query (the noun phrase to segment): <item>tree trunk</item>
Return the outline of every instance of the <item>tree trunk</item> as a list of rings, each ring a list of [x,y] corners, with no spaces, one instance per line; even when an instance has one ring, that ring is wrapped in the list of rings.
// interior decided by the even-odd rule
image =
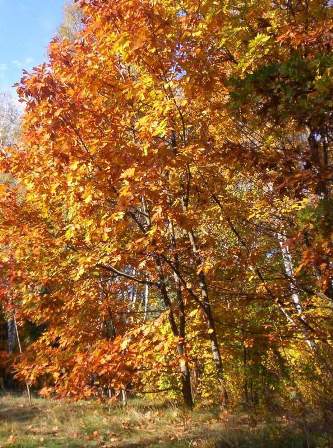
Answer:
[[[185,339],[186,333],[186,327],[185,308],[181,290],[181,286],[178,279],[175,278],[177,289],[177,302],[179,309],[179,327],[178,327],[170,298],[168,293],[161,257],[157,254],[155,254],[155,260],[159,278],[159,288],[163,302],[168,311],[168,318],[173,335],[178,339],[177,349],[180,357],[180,366],[182,393],[185,406],[192,410],[193,406],[193,401],[190,370],[186,356],[186,343]],[[150,227],[151,223],[147,206],[143,197],[142,198],[142,204],[146,219],[146,223],[147,227]],[[147,311],[149,290],[145,288],[145,316]],[[172,242],[174,249],[176,243],[174,231],[171,225],[171,232]],[[141,229],[145,234],[145,229]]]
[[[179,278],[175,272],[174,277],[175,281],[177,302],[179,310],[179,329],[178,346],[178,350],[180,357],[180,367],[182,378],[182,392],[185,405],[190,409],[192,409],[194,404],[193,401],[190,370],[188,365],[186,349],[186,316],[185,305],[182,293],[181,286]],[[179,263],[177,254],[175,256],[175,261],[177,269],[179,268]]]
[[[310,165],[317,178],[317,180],[315,192],[321,200],[328,200],[332,198],[332,195],[330,187],[331,179],[330,180],[331,169],[329,157],[329,141],[326,129],[319,129],[313,128],[309,130],[309,135],[308,140],[311,158]],[[328,280],[326,288],[323,293],[333,301],[333,279],[331,275]],[[330,222],[331,205],[329,201],[324,208],[324,217],[326,222]],[[329,235],[326,235],[327,239],[332,249],[332,243]],[[327,256],[327,264],[332,266],[332,262]]]
[[[16,333],[15,322],[13,318],[12,318],[7,321],[8,340],[7,338],[8,346],[8,351],[9,353],[13,353],[16,345]]]
[[[294,284],[295,280],[293,263],[287,242],[286,236],[278,232],[277,236],[281,250],[283,263],[285,271],[287,275],[291,280],[290,285],[292,294],[291,295],[292,301],[294,305],[295,309],[298,314],[302,314],[302,308],[300,298],[296,288]]]
[[[209,299],[208,290],[206,279],[204,272],[201,269],[198,276],[202,305],[202,309],[204,313],[206,319],[208,330],[209,339],[210,339],[212,355],[213,359],[221,386],[224,404],[227,404],[228,400],[228,394],[225,385],[223,364],[219,346],[215,323]],[[198,256],[198,252],[193,232],[189,230],[188,234],[192,249],[193,254],[196,259]],[[203,261],[199,259],[197,265],[197,269],[199,266]]]
[[[185,344],[180,338],[178,345],[178,350],[180,357],[180,369],[181,373],[182,393],[184,403],[187,408],[192,409],[194,405],[193,400],[192,393],[191,380],[190,371],[186,357],[186,349]]]
[[[299,294],[295,286],[296,279],[295,279],[293,262],[292,259],[287,242],[286,236],[278,232],[277,236],[281,250],[284,267],[285,271],[287,275],[290,279],[291,295],[292,301],[296,311],[302,323],[304,322],[303,331],[307,345],[308,345],[312,351],[315,347],[314,341],[309,338],[309,332],[306,326],[306,322],[302,316],[303,311]]]
[[[144,321],[146,321],[147,317],[148,308],[149,296],[149,288],[148,284],[145,284],[144,289]]]
[[[177,349],[180,356],[180,369],[181,375],[182,393],[185,406],[192,410],[193,406],[193,402],[192,393],[190,372],[186,356],[185,333],[186,327],[185,312],[183,300],[181,300],[182,304],[179,310],[180,315],[179,322],[179,329],[172,309],[171,301],[169,297],[165,282],[164,274],[162,268],[161,260],[157,257],[156,259],[159,273],[160,289],[164,305],[169,309],[169,321],[173,335],[178,339]],[[177,302],[180,298],[179,295],[179,290],[177,290]]]

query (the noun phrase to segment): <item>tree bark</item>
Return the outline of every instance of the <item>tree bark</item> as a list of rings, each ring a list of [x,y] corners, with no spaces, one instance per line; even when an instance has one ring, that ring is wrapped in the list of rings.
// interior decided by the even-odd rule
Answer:
[[[9,319],[8,318],[7,325],[8,337],[7,341],[8,345],[8,351],[9,353],[13,353],[15,348],[16,342],[16,335],[15,322],[13,318]]]
[[[146,321],[147,317],[148,308],[149,296],[149,288],[148,284],[145,284],[144,289],[144,321]]]
[[[185,343],[186,328],[185,309],[183,299],[179,295],[179,291],[177,288],[177,295],[178,307],[179,305],[179,299],[181,299],[181,304],[179,308],[179,329],[172,309],[172,304],[167,291],[161,260],[158,257],[156,258],[159,272],[160,288],[161,293],[164,304],[169,310],[169,321],[173,335],[178,339],[177,348],[180,358],[179,366],[180,366],[181,377],[182,393],[185,406],[192,410],[194,404],[193,402],[190,372],[186,355],[186,341]]]
[[[198,274],[197,273],[198,278],[201,296],[202,308],[206,319],[208,330],[209,339],[210,339],[212,355],[213,359],[221,386],[222,390],[224,404],[228,404],[228,395],[227,390],[225,386],[224,375],[224,371],[222,359],[219,346],[218,338],[216,330],[215,322],[209,298],[207,282],[206,281],[206,277],[203,271],[201,269]],[[193,231],[189,231],[188,236],[191,244],[192,250],[194,257],[197,261],[197,268],[200,269],[199,265],[203,262],[198,255],[198,251]]]
[[[287,275],[291,280],[290,284],[291,290],[291,298],[295,309],[302,322],[306,323],[305,322],[302,316],[303,310],[299,294],[295,286],[296,280],[294,274],[294,268],[292,259],[287,242],[286,236],[280,233],[277,233],[277,238],[280,246],[284,268]],[[309,338],[309,332],[307,328],[304,328],[303,330],[306,342],[312,351],[315,347],[314,341]]]

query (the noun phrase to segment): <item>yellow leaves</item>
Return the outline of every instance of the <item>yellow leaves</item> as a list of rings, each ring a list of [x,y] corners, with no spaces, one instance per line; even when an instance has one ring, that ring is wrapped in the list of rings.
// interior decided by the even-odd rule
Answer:
[[[82,277],[85,272],[85,268],[84,266],[80,266],[76,273],[74,277],[74,280],[78,280]]]
[[[148,130],[150,129],[151,121],[151,117],[148,115],[144,115],[144,116],[137,120],[136,125],[136,129],[139,130]]]
[[[65,233],[65,238],[68,240],[72,239],[74,237],[75,233],[75,226],[72,224],[68,226]]]
[[[121,198],[129,200],[133,198],[133,194],[132,193],[130,184],[126,181],[125,180],[125,184],[121,187],[119,195],[120,197]]]
[[[75,171],[77,170],[80,165],[80,161],[78,160],[76,160],[72,162],[69,166],[70,170]]]
[[[156,97],[156,93],[154,90],[154,81],[152,76],[144,72],[133,84],[130,84],[127,92],[127,96],[135,99],[139,101],[147,101],[147,99],[152,99]]]
[[[120,345],[120,349],[123,351],[126,350],[130,342],[130,338],[124,338]]]
[[[25,186],[28,191],[32,191],[34,189],[35,185],[33,181],[28,181],[30,182],[25,183]]]
[[[89,204],[93,201],[93,195],[90,191],[90,193],[86,193],[84,196],[84,203]]]
[[[151,146],[147,143],[144,143],[146,144],[143,144],[143,155],[146,156],[147,156],[149,152],[149,148]]]
[[[126,57],[128,49],[129,49],[130,45],[130,38],[128,34],[126,33],[122,33],[114,43],[113,45],[113,49],[112,49],[114,54],[119,54],[125,57]]]
[[[157,222],[163,219],[163,208],[160,206],[156,206],[158,207],[154,207],[152,216],[151,221],[153,222]]]
[[[256,292],[259,294],[263,294],[267,293],[267,287],[266,283],[260,283],[256,288]]]
[[[117,212],[112,214],[112,219],[115,221],[119,221],[123,220],[124,216],[125,216],[125,212],[121,211]]]
[[[250,41],[248,47],[248,52],[244,54],[243,58],[240,60],[238,65],[242,73],[244,73],[253,70],[257,63],[257,60],[261,59],[268,54],[271,49],[272,44],[272,40],[271,36],[266,34],[258,33],[255,38]]]
[[[197,269],[197,273],[203,272],[206,274],[207,274],[211,271],[213,271],[216,266],[216,260],[207,257],[198,267]]]
[[[135,172],[136,168],[135,167],[131,167],[127,169],[121,174],[123,175],[119,176],[123,179],[127,179],[132,178],[135,176]]]
[[[168,121],[167,119],[163,119],[160,121],[155,121],[151,123],[152,134],[153,136],[164,137],[167,133],[168,125]]]
[[[248,281],[251,282],[257,278],[257,276],[252,270],[248,275]]]
[[[109,236],[110,229],[104,229],[103,233],[102,234],[102,241],[106,242],[107,241],[109,240],[110,234]]]
[[[192,310],[191,313],[190,311],[188,315],[190,316],[188,317],[195,318],[199,316],[199,310],[197,309]]]
[[[309,198],[305,198],[301,200],[296,200],[292,198],[284,197],[275,197],[273,203],[268,199],[268,201],[261,199],[254,203],[248,215],[248,219],[254,219],[269,220],[272,215],[272,206],[276,215],[278,213],[283,214],[292,214],[308,206],[309,202]]]
[[[158,231],[159,229],[157,225],[153,225],[148,232],[149,237],[152,238],[153,238]]]

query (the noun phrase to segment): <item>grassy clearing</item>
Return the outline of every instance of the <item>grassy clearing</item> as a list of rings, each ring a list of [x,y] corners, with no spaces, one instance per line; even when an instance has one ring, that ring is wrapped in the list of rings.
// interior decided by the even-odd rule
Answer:
[[[34,398],[31,408],[24,397],[18,397],[7,395],[0,398],[0,447],[25,448],[84,448],[94,447],[135,448],[152,447],[167,448],[171,447],[180,448],[190,447],[205,448],[326,448],[333,446],[333,442],[327,434],[311,434],[297,425],[284,422],[261,423],[260,418],[243,414],[237,417],[223,412],[217,408],[205,409],[197,409],[191,414],[171,404],[160,402],[151,402],[147,400],[133,400],[124,408],[115,404],[103,405],[93,401],[72,403]]]

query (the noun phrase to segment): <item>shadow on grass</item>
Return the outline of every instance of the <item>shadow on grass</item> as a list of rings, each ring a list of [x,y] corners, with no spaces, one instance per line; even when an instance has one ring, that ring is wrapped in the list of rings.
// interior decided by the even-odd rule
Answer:
[[[36,406],[26,407],[16,407],[7,407],[0,410],[0,422],[13,423],[17,422],[18,423],[25,423],[31,421],[36,417],[41,414],[41,410]]]
[[[134,399],[130,402],[130,406],[140,412],[157,411],[179,408],[175,402],[166,400],[155,403],[153,402],[145,402],[135,399]],[[126,410],[126,406],[124,407],[119,404],[118,407],[120,409]]]
[[[203,448],[333,448],[333,438],[327,433],[319,432],[314,432],[310,434],[306,434],[297,429],[287,429],[276,426],[253,430],[237,430],[227,431],[219,430],[195,431],[177,440],[162,440],[158,438],[143,440],[138,443],[119,443],[116,448],[190,448],[194,447]]]
[[[288,429],[288,430],[273,428],[270,432],[268,428],[259,431],[245,433],[245,432],[240,433],[228,434],[223,441],[222,436],[219,441],[215,443],[214,448],[330,448],[332,447],[330,435],[318,432],[317,433],[307,434],[295,429],[296,430]]]
[[[185,437],[177,440],[161,440],[161,438],[155,437],[143,439],[138,442],[119,441],[113,444],[107,440],[101,441],[90,441],[79,439],[68,439],[56,440],[49,439],[42,442],[35,440],[14,443],[9,446],[12,448],[90,448],[94,447],[104,448],[191,448],[195,447],[202,448],[333,448],[327,436],[318,434],[307,437],[297,432],[282,432],[279,434],[270,434],[265,431],[248,434],[244,433],[224,434],[219,431],[208,431],[207,433],[199,435],[193,435],[189,434]]]
[[[37,441],[18,443],[11,444],[6,446],[10,446],[10,448],[42,448],[40,447],[47,448],[79,448],[88,447],[88,445],[83,445],[82,441],[72,441],[68,440],[61,442],[48,440],[50,441],[47,441],[42,443]]]

